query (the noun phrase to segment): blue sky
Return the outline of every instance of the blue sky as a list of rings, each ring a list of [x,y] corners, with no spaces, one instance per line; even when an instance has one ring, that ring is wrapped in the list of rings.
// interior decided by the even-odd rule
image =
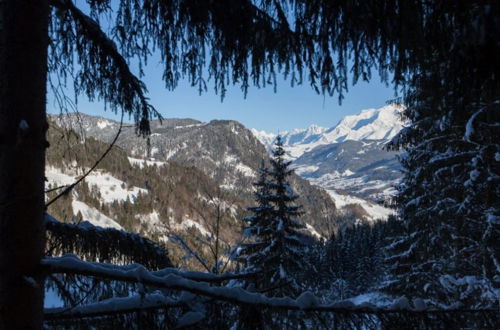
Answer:
[[[383,107],[387,101],[395,97],[393,89],[379,82],[379,78],[375,75],[370,83],[360,82],[355,86],[351,86],[341,105],[338,104],[338,96],[324,96],[316,94],[309,85],[290,87],[289,81],[279,80],[276,94],[271,85],[265,89],[250,88],[246,99],[238,86],[229,88],[223,103],[210,86],[208,90],[200,96],[196,88],[190,87],[187,81],[181,82],[176,90],[172,91],[165,90],[161,77],[163,70],[156,53],[150,60],[145,70],[146,75],[142,78],[148,87],[151,104],[161,113],[164,118],[191,118],[206,122],[215,119],[230,119],[238,121],[248,127],[275,133],[291,130],[297,128],[305,128],[312,124],[327,127],[331,127],[337,124],[340,119],[347,115],[355,114],[364,109]],[[79,97],[78,111],[113,119],[119,120],[119,116],[109,111],[104,111],[103,103],[90,103],[83,97]],[[54,104],[52,95],[49,90],[47,109],[49,113],[59,113],[59,109]],[[88,6],[84,3],[77,3],[84,11],[88,11]],[[73,91],[68,91],[67,96],[73,95]]]
[[[351,88],[340,106],[336,95],[332,97],[319,95],[308,85],[290,87],[289,81],[279,80],[276,94],[271,86],[264,89],[250,88],[246,99],[238,86],[229,88],[225,99],[221,102],[220,96],[216,94],[210,86],[208,90],[200,96],[196,88],[190,87],[187,81],[181,81],[177,89],[173,91],[167,91],[161,78],[161,64],[147,66],[144,80],[148,88],[150,100],[153,105],[165,118],[192,118],[206,122],[215,119],[230,119],[239,121],[247,127],[275,133],[286,131],[296,128],[305,128],[312,124],[328,127],[334,126],[344,116],[358,113],[361,109],[383,107],[386,102],[394,97],[393,87],[385,87],[376,76],[370,83],[360,82]],[[78,110],[81,112],[113,119],[120,118],[109,111],[104,111],[103,103],[90,103],[83,97],[79,97]],[[48,113],[57,113],[58,109],[54,105],[49,93]]]

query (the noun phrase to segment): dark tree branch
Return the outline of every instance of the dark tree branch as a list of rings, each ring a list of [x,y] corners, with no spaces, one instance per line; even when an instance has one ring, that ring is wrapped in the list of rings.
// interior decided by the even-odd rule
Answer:
[[[69,192],[81,182],[96,168],[112,149],[115,145],[121,133],[123,124],[123,118],[124,112],[122,111],[119,128],[114,138],[105,151],[101,156],[88,171],[73,183],[65,188],[65,189],[51,200],[44,205],[46,209],[53,203],[63,196],[67,195]]]
[[[185,302],[166,297],[162,294],[154,293],[153,294],[139,295],[129,297],[113,298],[91,304],[81,306],[77,306],[69,309],[65,308],[49,308],[44,310],[44,319],[48,321],[83,318],[91,318],[144,311],[180,307],[184,306]]]
[[[497,309],[451,309],[447,310],[425,309],[412,309],[408,307],[400,307],[397,303],[391,308],[382,308],[364,304],[359,306],[347,301],[342,301],[329,304],[320,304],[310,299],[302,300],[300,296],[295,300],[288,297],[281,298],[267,297],[261,294],[249,292],[240,288],[228,288],[211,286],[207,283],[202,283],[184,278],[174,274],[161,277],[139,265],[119,266],[108,264],[84,262],[71,255],[59,258],[44,258],[41,265],[46,273],[56,273],[77,274],[104,278],[114,280],[153,286],[153,287],[185,291],[202,296],[239,305],[248,305],[275,310],[314,311],[323,312],[330,312],[342,315],[391,315],[395,316],[400,315],[408,317],[418,317],[434,315],[438,317],[458,317],[469,314],[485,314],[488,320],[495,321]]]
[[[161,269],[172,266],[165,249],[159,245],[137,234],[109,228],[103,228],[94,226],[87,222],[82,223],[78,225],[59,222],[51,216],[46,213],[47,241],[49,255],[58,254],[75,253],[87,259],[94,260],[99,260],[109,262],[135,262],[143,264],[147,267],[153,269]]]
[[[114,42],[106,35],[97,22],[77,8],[71,0],[50,0],[51,6],[71,15],[74,21],[68,24],[75,24],[77,33],[76,44],[81,61],[95,67],[81,75],[83,89],[87,90],[88,96],[92,98],[94,91],[98,88],[105,101],[120,107],[129,114],[135,115],[138,132],[145,135],[150,134],[149,120],[153,115],[161,120],[161,115],[150,105],[146,96],[147,89],[143,82],[132,73],[125,59],[119,52]],[[92,80],[90,71],[99,76]]]

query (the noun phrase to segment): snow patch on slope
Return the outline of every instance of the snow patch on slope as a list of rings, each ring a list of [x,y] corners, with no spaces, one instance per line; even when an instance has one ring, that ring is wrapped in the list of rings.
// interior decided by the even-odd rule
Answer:
[[[57,186],[67,185],[71,184],[75,182],[75,178],[74,176],[63,173],[60,169],[52,167],[47,167],[45,171],[45,176],[47,180],[47,184],[51,184]]]
[[[135,187],[128,188],[126,183],[116,178],[109,174],[100,172],[93,172],[84,180],[90,185],[94,185],[98,187],[100,191],[102,199],[107,203],[111,203],[114,201],[125,201],[128,197],[131,202],[135,201],[139,192],[147,193],[146,189]]]
[[[97,122],[97,126],[101,129],[103,129],[109,126],[111,126],[111,123],[109,121],[105,120],[100,120]]]
[[[148,232],[152,232],[161,234],[156,238],[161,242],[168,242],[168,235],[164,234],[166,231],[166,225],[160,220],[160,216],[158,211],[154,210],[147,214],[139,214],[135,215],[135,218],[138,219]]]
[[[185,219],[180,223],[181,224],[177,223],[170,222],[170,226],[177,231],[188,231],[193,229],[191,228],[194,228],[198,230],[204,237],[209,237],[213,236],[211,234],[204,226],[197,222],[193,220],[189,219]]]
[[[144,166],[153,166],[155,165],[159,167],[162,166],[166,164],[166,162],[160,161],[151,160],[143,159],[138,158],[128,157],[129,162],[133,165],[135,166],[135,165],[139,166],[140,169],[144,168]]]
[[[75,214],[81,212],[84,220],[88,221],[94,225],[99,226],[105,228],[112,228],[120,230],[123,229],[119,224],[112,219],[103,214],[94,208],[89,206],[81,201],[73,200],[72,203],[72,207]]]
[[[237,157],[233,155],[229,154],[225,154],[225,156],[223,162],[224,163],[234,167],[237,171],[248,177],[255,177],[256,175],[255,171],[248,166],[239,161]],[[219,166],[220,162],[216,162],[216,165]]]
[[[318,239],[324,239],[324,238],[321,234],[316,231],[314,227],[309,224],[306,223],[306,230],[313,236]]]
[[[301,176],[310,173],[312,173],[318,170],[319,168],[319,166],[313,165],[308,165],[306,166],[299,166],[294,168],[295,173]]]
[[[340,210],[347,205],[352,204],[359,204],[368,214],[372,220],[382,219],[383,220],[387,219],[389,216],[395,214],[395,211],[378,204],[356,197],[349,195],[344,195],[340,194],[333,190],[326,190],[329,194],[333,200],[335,204]]]
[[[134,202],[139,192],[143,193],[147,193],[147,190],[139,187],[127,187],[126,183],[118,179],[107,173],[99,171],[94,171],[87,176],[84,181],[91,186],[97,186],[101,195],[102,200],[107,203],[111,203],[114,201],[125,201],[128,197],[131,202]],[[60,169],[52,167],[47,167],[45,172],[47,188],[50,183],[53,186],[61,186],[73,184],[77,179],[77,175],[74,173],[63,173]]]
[[[153,212],[146,214],[139,214],[135,215],[135,218],[140,220],[141,223],[146,224],[149,228],[153,228],[157,227],[164,226],[159,217],[159,213],[155,210]]]

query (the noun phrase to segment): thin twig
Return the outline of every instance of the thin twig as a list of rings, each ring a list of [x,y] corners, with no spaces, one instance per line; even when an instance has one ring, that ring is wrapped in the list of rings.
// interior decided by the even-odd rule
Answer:
[[[66,188],[66,189],[56,196],[53,199],[46,203],[45,207],[47,208],[53,203],[63,196],[67,194],[77,185],[87,177],[100,163],[107,155],[115,145],[120,135],[122,130],[123,124],[124,111],[122,110],[119,128],[113,140],[106,150],[101,156],[87,172],[77,180]]]

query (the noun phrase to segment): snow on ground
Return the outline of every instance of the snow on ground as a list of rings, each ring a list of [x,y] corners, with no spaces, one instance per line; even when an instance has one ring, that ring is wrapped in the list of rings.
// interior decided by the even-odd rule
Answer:
[[[394,215],[395,211],[391,209],[385,207],[378,204],[372,203],[366,203],[366,204],[362,206],[373,219],[387,219],[390,215]]]
[[[164,154],[164,158],[167,160],[169,160],[175,156],[178,152],[187,148],[188,148],[188,146],[186,142],[182,142],[182,144],[170,148],[167,150],[163,152],[167,154]],[[159,153],[159,149],[155,147],[152,149],[156,148],[156,153]]]
[[[324,237],[316,231],[314,227],[309,224],[306,224],[306,230],[312,235],[318,239],[324,239]]]
[[[309,181],[315,185],[322,187],[328,190],[339,190],[356,191],[359,193],[368,192],[372,199],[389,199],[395,195],[396,191],[394,187],[399,183],[399,180],[370,180],[369,176],[352,177],[353,172],[348,169],[342,173],[335,171],[332,173],[325,174],[318,178],[308,178]]]
[[[220,185],[220,188],[226,190],[235,190],[236,187],[234,185],[230,184],[224,184]]]
[[[153,166],[155,165],[159,167],[164,165],[167,163],[162,161],[149,160],[137,158],[128,157],[129,162],[133,165],[137,165],[141,168],[143,168],[145,166]]]
[[[127,187],[126,183],[118,179],[107,173],[99,171],[94,171],[85,178],[85,182],[90,185],[94,185],[98,187],[104,202],[111,203],[114,201],[125,201],[128,197],[131,202],[134,202],[140,192],[147,193],[146,189],[135,187]],[[76,175],[63,173],[59,168],[47,167],[45,175],[47,179],[47,185],[52,183],[52,186],[60,186],[72,184],[77,180]]]
[[[250,177],[256,177],[256,175],[255,171],[246,165],[240,162],[236,156],[229,154],[225,154],[224,159],[221,164],[227,164],[233,166],[234,168],[245,176]],[[221,162],[216,162],[216,166],[220,166]]]
[[[139,214],[135,215],[135,218],[139,220],[142,224],[146,226],[148,230],[153,231],[161,232],[165,231],[166,227],[164,223],[160,220],[159,213],[155,210],[153,210],[153,212],[146,214]]]
[[[212,235],[211,234],[204,226],[193,220],[189,219],[184,219],[186,220],[183,220],[181,224],[180,224],[182,229],[187,230],[192,228],[193,227],[200,231],[201,234],[206,237],[210,237]]]
[[[159,214],[155,209],[153,212],[146,214],[139,214],[135,215],[135,218],[139,219],[141,223],[147,224],[150,228],[158,226],[163,226],[163,223],[160,221]]]
[[[81,201],[73,200],[72,202],[72,206],[74,214],[81,212],[84,220],[88,221],[94,225],[99,226],[105,228],[123,229],[119,224],[112,219],[103,214],[94,208],[89,206]]]
[[[100,120],[99,122],[98,120],[97,126],[101,129],[103,129],[107,127],[112,125],[109,121],[105,120]]]
[[[174,221],[170,221],[170,224],[171,228],[177,231],[183,231],[191,229],[194,227],[195,228],[205,237],[211,237],[211,234],[204,226],[197,222],[193,220],[189,219],[185,219],[180,223],[175,223]]]
[[[255,172],[249,167],[241,163],[237,163],[235,167],[237,168],[235,169],[244,175],[248,177],[255,177]]]
[[[197,123],[199,124],[194,124],[175,126],[174,129],[181,129],[195,127],[199,127],[207,125],[206,123]]]
[[[158,147],[152,147],[151,150],[151,155],[155,155],[156,154],[160,152],[158,151],[160,151]]]
[[[307,166],[299,166],[295,168],[294,169],[295,173],[299,175],[310,173],[312,173],[318,170],[319,168],[318,166],[314,165],[311,165]]]
[[[71,184],[75,181],[75,177],[71,175],[65,174],[59,169],[52,167],[47,167],[45,173],[45,175],[47,179],[47,184],[51,184],[57,186],[59,186]]]
[[[343,195],[338,193],[334,190],[327,189],[327,191],[333,200],[337,208],[341,209],[345,206],[349,204],[359,204],[369,215],[373,220],[378,219],[387,219],[389,215],[395,214],[394,210],[387,208],[375,203],[350,195]]]
[[[147,229],[150,232],[156,232],[161,234],[158,236],[158,240],[164,242],[168,241],[168,235],[160,235],[166,232],[166,225],[160,220],[159,213],[154,209],[153,212],[146,214],[138,214],[134,217],[139,220]]]
[[[231,125],[231,126],[230,128],[232,133],[236,135],[240,134],[239,133],[235,126]]]
[[[85,180],[89,185],[95,185],[99,188],[102,198],[104,202],[111,203],[116,200],[119,201],[125,201],[128,197],[131,202],[134,202],[140,192],[147,193],[146,189],[136,187],[132,187],[128,188],[125,182],[118,179],[107,173],[103,173],[99,171],[93,172],[88,175]]]

